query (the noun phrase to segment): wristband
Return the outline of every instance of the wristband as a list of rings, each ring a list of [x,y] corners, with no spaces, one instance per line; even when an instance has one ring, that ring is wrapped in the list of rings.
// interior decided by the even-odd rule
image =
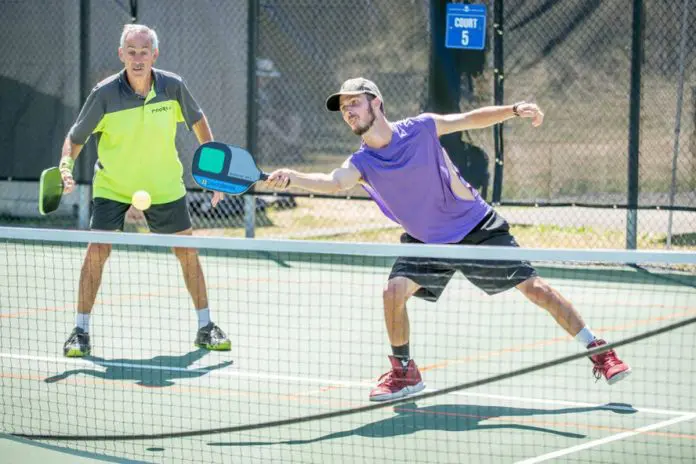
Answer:
[[[66,170],[71,173],[72,173],[74,166],[75,160],[71,157],[69,156],[65,156],[60,159],[59,165],[59,169],[61,172]]]
[[[519,117],[520,116],[518,110],[518,106],[522,103],[517,103],[513,105],[512,110],[515,117]]]

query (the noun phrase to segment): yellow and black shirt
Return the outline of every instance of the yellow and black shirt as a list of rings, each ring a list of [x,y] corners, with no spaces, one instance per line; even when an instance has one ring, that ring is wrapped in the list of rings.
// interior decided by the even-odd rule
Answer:
[[[141,189],[149,192],[153,204],[167,203],[180,199],[186,193],[183,181],[183,168],[174,142],[178,123],[185,122],[189,129],[203,117],[203,113],[181,77],[176,74],[153,68],[153,85],[148,95],[143,97],[135,93],[126,79],[125,70],[102,81],[92,90],[69,134],[72,143],[84,145],[92,133],[97,137],[97,151],[98,157],[93,184],[93,196],[129,203],[134,192]]]

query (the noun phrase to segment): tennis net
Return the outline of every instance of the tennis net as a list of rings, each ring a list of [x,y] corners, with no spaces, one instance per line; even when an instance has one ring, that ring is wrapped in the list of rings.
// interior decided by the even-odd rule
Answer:
[[[394,245],[236,239],[34,229],[0,228],[0,350],[1,386],[0,449],[10,441],[21,450],[38,443],[60,453],[88,453],[96,458],[153,462],[540,462],[555,458],[582,462],[693,461],[696,456],[696,413],[694,353],[696,329],[696,255],[692,253],[597,250],[554,250],[399,244]],[[388,370],[391,350],[385,326],[383,305],[386,280],[397,257],[435,270],[443,258],[474,266],[468,277],[480,283],[501,267],[514,277],[510,261],[529,260],[543,279],[573,303],[591,329],[612,344],[634,374],[613,386],[594,379],[586,351],[557,325],[551,316],[514,289],[490,296],[457,273],[436,302],[413,297],[408,302],[411,355],[420,368],[426,388],[414,396],[385,403],[370,402],[368,396],[380,375]],[[91,355],[80,359],[63,357],[63,343],[74,326],[80,275],[88,242],[113,245],[90,322]],[[231,351],[211,352],[193,346],[198,324],[180,265],[171,249],[196,248],[205,274],[212,318],[231,338]]]

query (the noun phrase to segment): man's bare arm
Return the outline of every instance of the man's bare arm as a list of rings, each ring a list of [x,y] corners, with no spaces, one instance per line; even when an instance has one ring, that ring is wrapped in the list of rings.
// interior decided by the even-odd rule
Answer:
[[[77,159],[82,150],[83,146],[82,144],[76,144],[72,142],[69,136],[65,140],[61,152],[61,158],[70,157],[73,161]]]
[[[201,144],[213,141],[214,140],[211,129],[208,123],[207,119],[204,114],[203,117],[195,123],[193,124],[192,129],[199,143]]]
[[[523,102],[515,105],[495,106],[489,106],[474,110],[469,112],[443,115],[435,114],[427,114],[435,120],[438,136],[444,135],[460,131],[483,128],[491,126],[500,123],[517,116],[525,118],[531,118],[533,126],[538,127],[543,121],[544,114],[536,104]]]
[[[297,187],[313,192],[330,194],[349,189],[358,184],[361,178],[361,174],[349,160],[346,160],[340,168],[335,169],[330,173],[303,173],[288,169],[279,169],[270,174],[269,178],[266,182],[270,188],[284,189],[290,186]]]
[[[69,135],[65,139],[61,152],[61,158],[59,164],[59,168],[64,187],[64,193],[69,194],[74,190],[75,184],[72,174],[75,161],[81,152],[83,145],[73,143]]]

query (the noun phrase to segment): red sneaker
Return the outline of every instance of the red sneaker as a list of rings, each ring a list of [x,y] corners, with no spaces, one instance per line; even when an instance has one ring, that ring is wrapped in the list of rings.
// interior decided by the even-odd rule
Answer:
[[[419,371],[414,361],[410,360],[405,369],[400,360],[392,355],[388,357],[393,368],[379,378],[377,387],[371,391],[369,399],[372,401],[384,401],[404,397],[419,392],[425,388]]]
[[[604,376],[608,384],[613,384],[627,377],[631,372],[630,367],[625,363],[619,359],[614,350],[610,350],[605,352],[591,356],[590,358],[594,365],[593,370],[594,377],[598,380]],[[606,340],[598,339],[588,345],[587,348],[590,349],[601,346],[606,345]]]

